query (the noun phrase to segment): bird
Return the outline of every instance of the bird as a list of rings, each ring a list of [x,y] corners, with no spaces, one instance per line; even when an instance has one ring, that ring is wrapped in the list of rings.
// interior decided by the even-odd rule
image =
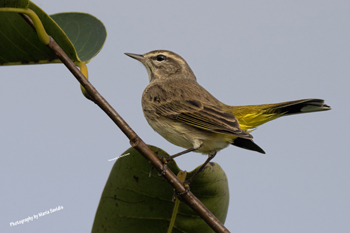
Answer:
[[[222,103],[198,83],[195,74],[185,60],[179,55],[169,50],[156,50],[143,54],[124,53],[128,56],[141,62],[147,70],[149,82],[142,95],[142,107],[144,115],[148,123],[154,130],[171,143],[186,149],[180,153],[167,157],[166,162],[176,157],[193,151],[208,155],[207,159],[192,177],[185,183],[190,184],[193,179],[215,156],[217,152],[231,145],[265,154],[264,150],[255,143],[250,132],[260,125],[283,116],[313,112],[331,110],[330,106],[326,105],[322,99],[303,99],[271,104],[240,106],[233,106]]]

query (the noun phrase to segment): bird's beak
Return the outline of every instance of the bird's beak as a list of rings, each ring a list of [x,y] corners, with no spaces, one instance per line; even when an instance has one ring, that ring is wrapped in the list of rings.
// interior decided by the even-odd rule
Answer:
[[[126,55],[137,60],[141,62],[143,62],[145,58],[144,59],[143,55],[138,54],[126,53],[124,54]]]

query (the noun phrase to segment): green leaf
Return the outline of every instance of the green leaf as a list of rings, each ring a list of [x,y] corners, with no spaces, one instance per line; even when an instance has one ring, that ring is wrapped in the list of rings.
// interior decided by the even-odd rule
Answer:
[[[60,46],[65,52],[71,60],[77,64],[81,62],[89,62],[101,50],[106,39],[106,30],[103,24],[96,17],[83,13],[66,13],[56,14],[52,16],[60,25],[60,26],[47,14],[32,2],[30,2],[29,9],[33,10],[38,16],[42,22],[46,31]],[[1,12],[0,8],[0,65],[40,64],[47,63],[57,63],[61,61],[57,58],[53,51],[39,41],[36,33],[22,17],[17,12]],[[59,27],[62,26],[66,33]],[[13,5],[17,5],[14,0]],[[4,0],[0,0],[3,4]]]
[[[82,62],[89,62],[102,48],[105,42],[107,36],[107,32],[103,24],[100,20],[93,16],[85,13],[75,13],[62,13],[51,15],[51,17],[64,31],[74,45],[77,52],[78,56]]]
[[[163,177],[159,177],[157,171],[153,169],[151,178],[149,178],[149,173],[151,169],[151,165],[134,148],[130,148],[122,154],[130,154],[120,158],[115,162],[102,194],[95,218],[92,231],[93,233],[100,232],[120,232],[124,233],[135,232],[143,232],[162,233],[167,232],[175,204],[172,200],[174,191],[170,185]],[[223,223],[226,217],[229,199],[229,193],[226,175],[218,164],[214,163],[210,163],[206,167],[194,180],[190,186],[191,190],[209,209]],[[176,215],[174,227],[172,233],[189,232],[194,233],[199,232],[204,233],[213,231],[191,208],[181,202]],[[169,156],[165,151],[153,146],[149,146],[155,153],[162,156]],[[168,167],[176,174],[180,171],[175,162],[172,161],[168,163]],[[192,171],[189,175],[190,178],[195,171]]]
[[[52,50],[40,42],[36,33],[30,26],[18,13],[12,12],[0,12],[0,58],[0,65],[36,64],[60,62]],[[72,60],[75,62],[80,62],[77,56],[73,45],[63,31],[47,14],[30,1],[29,8],[31,9],[36,13],[42,22],[47,33],[52,36],[55,40]]]
[[[27,8],[29,4],[29,0],[0,0],[0,7],[4,7],[19,8]]]
[[[220,165],[214,162],[211,162],[205,167],[203,171],[198,174],[190,185],[190,189],[193,193],[223,224],[225,222],[228,210],[229,202],[229,191],[227,178],[225,173],[220,166]],[[186,228],[186,232],[214,232],[199,216],[195,217],[196,213],[187,205],[181,202],[179,209],[179,213],[176,220],[182,227],[178,227],[182,230]],[[201,167],[199,166],[193,171],[189,173],[186,179],[188,179]],[[191,216],[192,218],[188,217]]]

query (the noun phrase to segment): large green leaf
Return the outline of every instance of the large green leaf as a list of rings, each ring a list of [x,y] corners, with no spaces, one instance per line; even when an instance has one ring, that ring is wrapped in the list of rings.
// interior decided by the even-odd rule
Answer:
[[[0,57],[0,65],[38,64],[53,62],[60,62],[52,50],[40,42],[36,33],[22,17],[18,13],[8,12],[0,12]],[[73,45],[63,31],[59,27],[47,14],[30,1],[29,8],[31,9],[37,14],[44,26],[47,33],[52,36],[55,40],[73,61],[80,61],[78,59]]]
[[[93,16],[85,13],[77,13],[61,13],[50,15],[53,20],[61,27],[74,45],[79,58],[83,62],[89,62],[102,48],[105,42],[107,36],[107,32],[103,24],[100,20]]]
[[[0,0],[0,7],[5,7],[22,8],[27,8],[29,4],[29,0]]]
[[[106,38],[106,31],[102,23],[94,17],[90,15],[81,13],[73,13],[58,15],[56,16],[61,24],[65,22],[65,26],[68,30],[69,37],[74,39],[74,45],[65,33],[53,19],[37,6],[30,1],[29,9],[33,10],[38,16],[43,24],[46,31],[60,46],[74,63],[87,62],[100,51]],[[40,42],[36,33],[22,17],[18,13],[12,12],[0,12],[0,65],[40,64],[45,63],[53,63],[60,62],[52,50]],[[82,30],[76,32],[75,36],[68,23],[72,17],[76,19],[70,23],[74,25],[78,24]],[[78,55],[74,46],[78,46],[79,50]],[[95,40],[95,45],[90,41]],[[0,0],[3,4],[4,0]],[[67,17],[70,19],[63,19]]]
[[[92,232],[116,232],[123,233],[142,232],[163,233],[168,231],[169,226],[172,216],[173,209],[177,207],[172,200],[174,191],[163,177],[159,177],[156,170],[153,170],[151,178],[149,178],[149,173],[151,166],[135,149],[131,148],[126,151],[122,154],[130,154],[117,160],[113,167],[102,194],[96,214]],[[226,175],[218,164],[214,163],[210,163],[194,180],[190,186],[191,190],[209,209],[221,222],[225,222],[228,207],[229,195],[227,180]],[[194,233],[199,232],[203,233],[212,232],[212,229],[191,209],[185,204],[181,203],[177,212],[174,226],[172,233],[189,232]],[[173,161],[167,165],[176,175],[180,170]],[[153,151],[159,155],[164,156],[168,156],[166,152],[156,147],[150,146]],[[190,177],[196,171],[193,171],[187,176]]]

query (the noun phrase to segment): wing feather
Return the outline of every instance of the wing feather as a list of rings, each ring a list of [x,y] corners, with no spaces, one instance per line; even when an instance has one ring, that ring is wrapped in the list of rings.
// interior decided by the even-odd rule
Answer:
[[[196,100],[186,100],[182,101],[178,100],[174,100],[170,102],[155,103],[156,113],[162,116],[170,118],[189,125],[200,129],[212,132],[225,134],[229,134],[248,139],[252,139],[252,136],[248,133],[240,129],[238,121],[233,115],[218,108],[218,107],[209,105]]]

